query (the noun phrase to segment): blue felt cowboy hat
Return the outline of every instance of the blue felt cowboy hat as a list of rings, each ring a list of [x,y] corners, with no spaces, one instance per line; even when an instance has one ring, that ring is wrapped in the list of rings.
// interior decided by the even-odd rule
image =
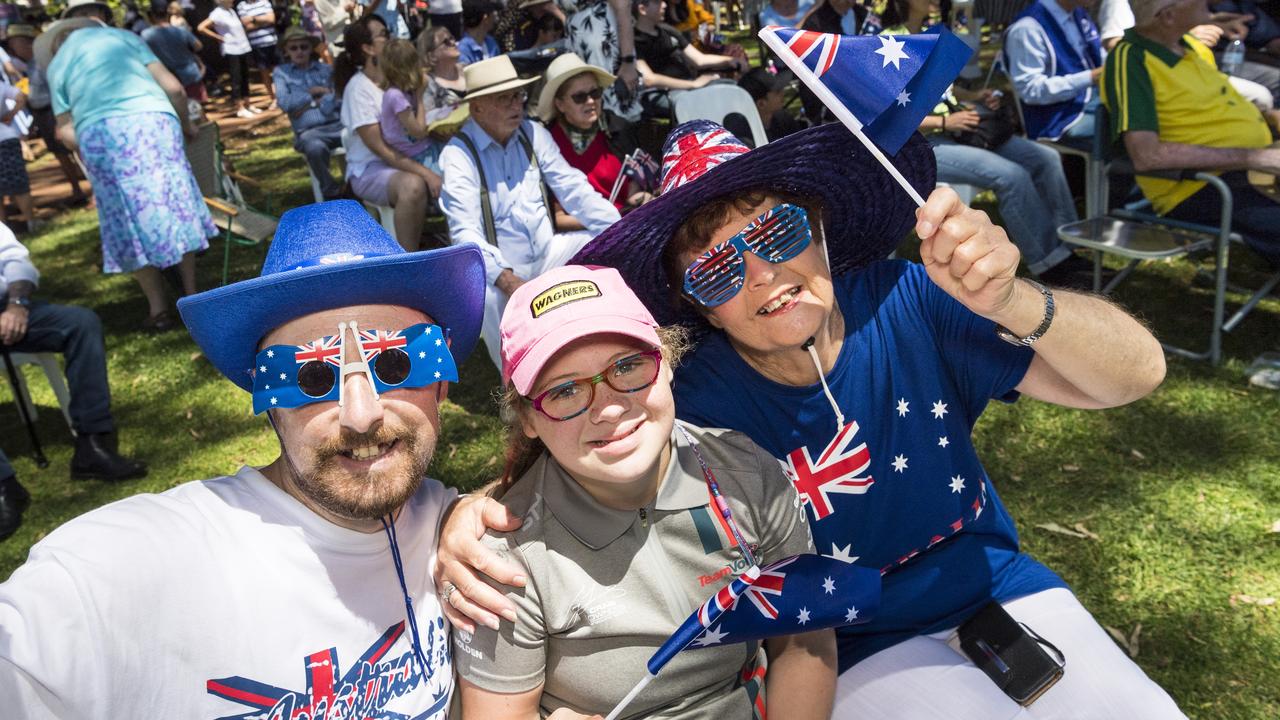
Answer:
[[[697,119],[674,128],[664,144],[660,196],[628,214],[577,252],[570,264],[614,266],[661,325],[677,323],[703,328],[707,323],[689,303],[676,302],[661,262],[666,245],[689,216],[710,201],[755,190],[777,190],[801,197],[816,197],[822,201],[825,238],[833,275],[856,270],[891,254],[915,223],[915,203],[855,137],[838,122],[808,129],[751,150],[719,124]],[[915,132],[891,161],[917,191],[926,197],[936,184],[936,160],[927,140]]]
[[[282,215],[260,276],[180,299],[177,306],[189,331],[210,362],[235,384],[250,392],[253,385],[252,370],[260,341],[271,331],[286,322],[311,313],[354,305],[377,304],[404,306],[424,312],[450,333],[452,355],[459,367],[475,346],[482,321],[486,280],[480,250],[471,244],[424,252],[407,253],[356,201],[340,200],[293,208]]]

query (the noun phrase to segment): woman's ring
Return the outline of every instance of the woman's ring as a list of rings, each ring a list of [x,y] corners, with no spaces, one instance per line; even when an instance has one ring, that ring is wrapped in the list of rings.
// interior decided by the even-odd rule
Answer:
[[[445,580],[443,589],[441,594],[443,601],[451,606],[453,606],[451,599],[453,593],[457,590],[457,586],[453,583]]]

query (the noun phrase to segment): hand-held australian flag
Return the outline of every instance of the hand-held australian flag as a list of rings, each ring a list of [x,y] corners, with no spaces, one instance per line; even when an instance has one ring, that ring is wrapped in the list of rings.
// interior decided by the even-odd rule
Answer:
[[[851,130],[920,206],[924,201],[882,153],[896,154],[965,66],[973,49],[944,28],[917,35],[844,36],[768,25],[758,35],[815,95]]]
[[[763,567],[753,566],[720,589],[682,623],[647,662],[647,674],[612,711],[606,720],[614,720],[639,692],[653,680],[667,663],[683,650],[746,642],[866,622],[875,615],[880,601],[881,577],[878,571],[817,554],[803,554],[790,557]]]

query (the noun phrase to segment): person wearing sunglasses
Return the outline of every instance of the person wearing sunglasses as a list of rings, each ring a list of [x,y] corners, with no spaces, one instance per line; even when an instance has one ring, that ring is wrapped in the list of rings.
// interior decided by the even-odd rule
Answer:
[[[528,88],[538,78],[520,78],[509,56],[503,55],[466,66],[464,71],[470,116],[440,154],[445,181],[439,205],[449,224],[450,239],[453,244],[473,243],[484,252],[488,282],[483,337],[494,366],[500,366],[498,326],[509,295],[525,281],[563,264],[588,241],[620,218],[618,210],[591,187],[583,173],[568,164],[544,125],[525,117]],[[557,208],[577,222],[572,226],[557,226]]]
[[[251,717],[334,716],[318,708],[342,708],[342,717],[447,719],[454,686],[448,627],[435,592],[433,552],[439,523],[457,493],[426,475],[440,434],[440,406],[478,336],[483,300],[483,266],[478,250],[466,247],[407,254],[356,201],[342,200],[296,208],[283,214],[260,276],[182,299],[178,307],[204,358],[187,382],[190,390],[220,382],[206,371],[218,372],[248,394],[278,448],[225,448],[226,453],[275,458],[260,467],[245,465],[227,476],[180,485],[160,494],[139,494],[71,520],[32,548],[28,561],[0,586],[0,690],[6,719],[111,717],[184,718]]]
[[[537,114],[546,124],[567,163],[585,174],[592,187],[620,210],[637,207],[653,197],[623,175],[622,158],[611,147],[608,135],[603,130],[603,91],[615,82],[615,76],[597,67],[586,64],[577,54],[567,53],[556,58],[548,68],[544,85],[537,102]]]
[[[1181,718],[1173,701],[1113,642],[1055,572],[1021,551],[1015,527],[971,439],[974,427],[990,400],[1013,401],[1021,395],[1082,410],[1107,408],[1139,400],[1162,382],[1165,366],[1160,345],[1142,325],[1103,298],[1051,288],[1018,277],[1019,251],[985,214],[965,206],[950,188],[934,188],[936,165],[927,141],[914,134],[892,160],[906,181],[929,198],[919,209],[854,136],[838,123],[808,129],[752,150],[715,123],[696,121],[678,127],[666,141],[661,194],[590,243],[572,262],[616,267],[659,322],[688,324],[702,339],[674,375],[677,415],[684,422],[742,431],[782,464],[806,508],[817,550],[883,572],[882,611],[867,625],[837,629],[840,662],[833,718]],[[1059,649],[1067,659],[1062,678],[1026,710],[948,643],[958,628],[991,601]],[[456,559],[471,557],[475,546],[446,527],[440,553],[448,583],[469,583]],[[920,263],[885,259],[913,229],[920,239]],[[510,582],[509,566],[480,560],[498,578]],[[501,598],[484,597],[486,607],[504,609]]]
[[[518,608],[510,619],[454,637],[463,717],[491,720],[537,717],[567,720],[609,713],[644,672],[647,659],[691,611],[755,560],[761,565],[810,550],[809,532],[795,495],[777,463],[741,433],[704,429],[675,420],[671,371],[687,341],[680,329],[661,329],[614,269],[565,265],[528,282],[514,293],[502,320],[503,417],[510,427],[499,501],[524,523],[515,531],[487,536],[487,546],[518,563],[529,580],[523,590],[496,585]],[[757,643],[724,645],[684,653],[627,709],[628,717],[750,719],[767,707],[773,717],[827,719],[835,680],[835,633],[823,630]],[[713,497],[728,503],[722,512]]]

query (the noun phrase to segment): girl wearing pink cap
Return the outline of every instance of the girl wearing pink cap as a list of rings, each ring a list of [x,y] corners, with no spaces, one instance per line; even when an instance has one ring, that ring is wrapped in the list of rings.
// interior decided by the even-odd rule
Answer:
[[[645,671],[645,661],[695,608],[747,566],[751,550],[762,564],[811,550],[808,526],[797,497],[776,462],[741,433],[700,428],[675,420],[671,371],[686,343],[683,335],[661,329],[614,269],[566,265],[529,282],[513,294],[501,322],[504,412],[511,429],[500,502],[524,521],[517,531],[487,535],[487,546],[522,566],[527,580],[523,589],[493,584],[518,607],[515,616],[455,637],[464,718],[580,718],[609,712]],[[823,630],[755,643],[732,643],[681,653],[627,709],[625,717],[754,718],[773,708],[775,718],[829,718],[836,673],[834,632]],[[732,512],[718,513],[711,493],[723,496]]]

